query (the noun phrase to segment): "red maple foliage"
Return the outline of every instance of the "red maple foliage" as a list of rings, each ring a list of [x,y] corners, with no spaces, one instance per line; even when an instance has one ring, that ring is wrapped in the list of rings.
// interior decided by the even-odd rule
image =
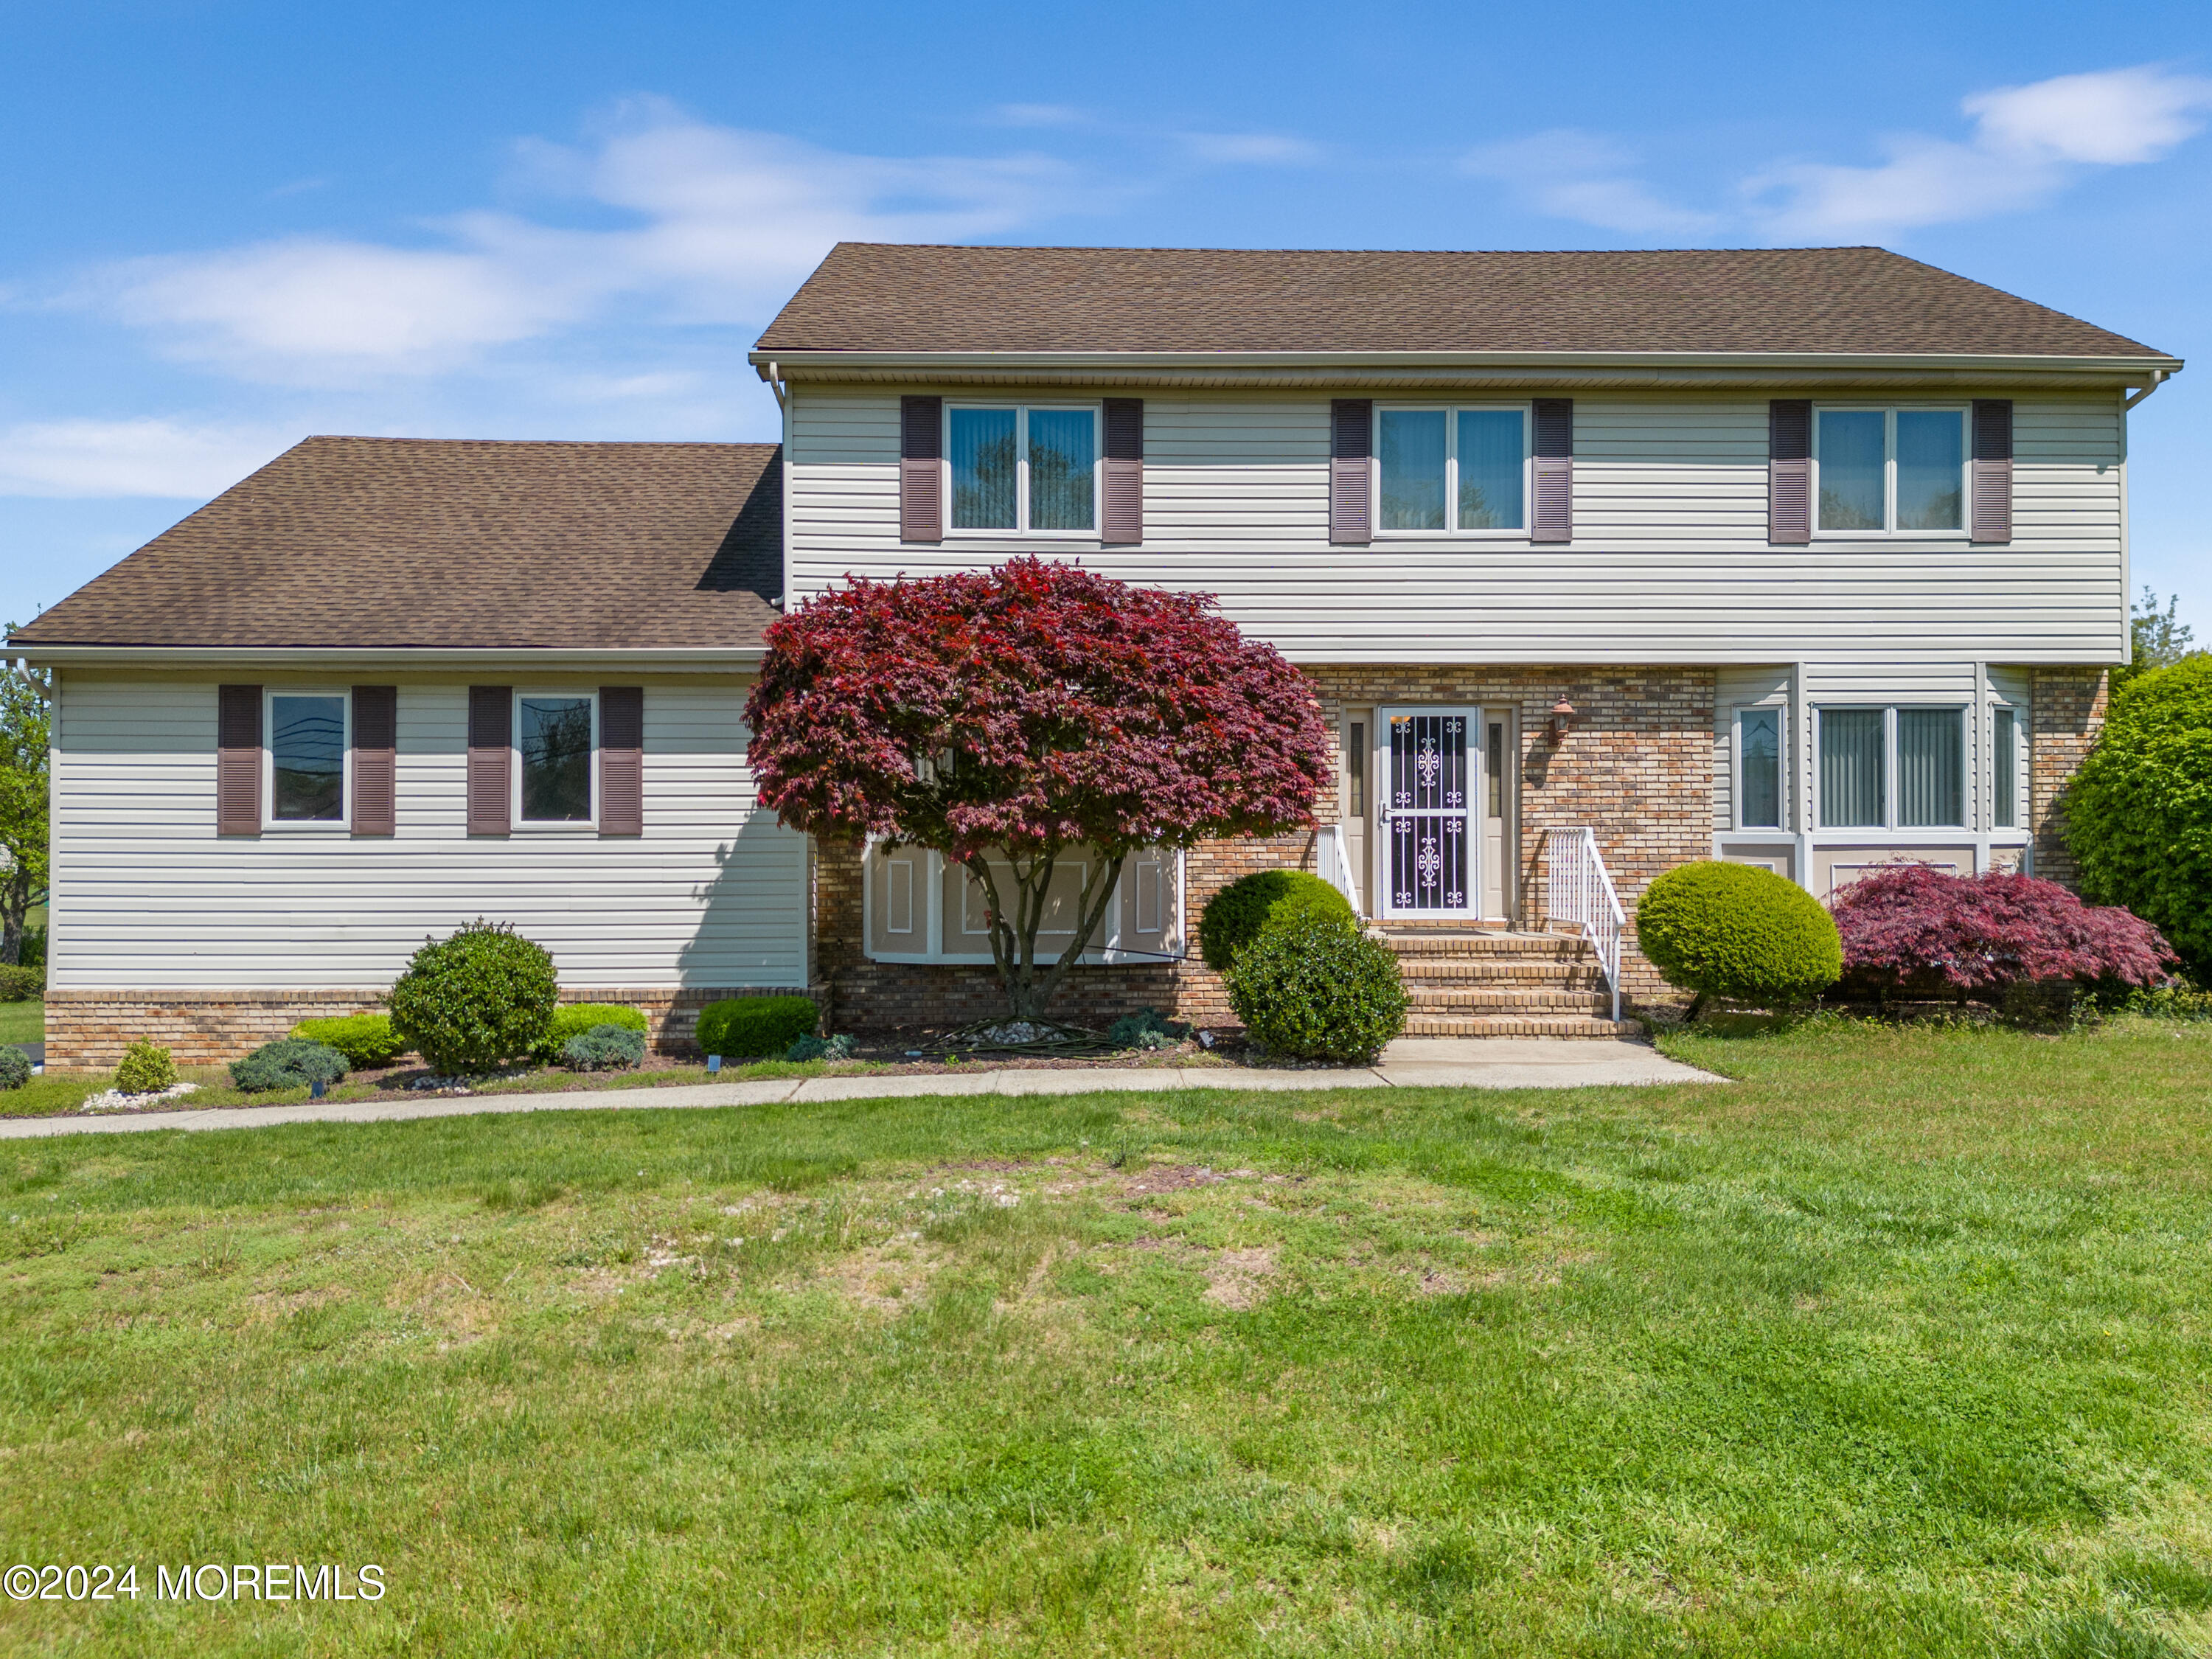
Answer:
[[[2085,985],[2107,981],[2142,987],[2166,978],[2179,959],[2155,927],[2119,907],[2089,907],[2061,884],[2021,875],[1955,876],[1920,864],[1899,863],[1872,872],[1844,888],[1831,906],[1842,938],[1846,983],[1873,990],[1941,988],[1961,994],[2001,988],[2015,983],[2063,981]]]
[[[994,570],[884,582],[859,580],[810,602],[767,630],[768,653],[745,710],[761,799],[787,825],[835,840],[871,836],[928,848],[963,866],[986,887],[994,953],[1017,1017],[1039,1014],[1100,926],[1122,860],[1144,846],[1185,848],[1205,837],[1273,835],[1308,824],[1330,770],[1326,732],[1310,685],[1272,647],[1244,639],[1209,596],[1132,586],[1067,564],[1021,556]],[[1034,953],[1054,863],[1073,853],[1086,871],[1073,940],[1040,980]],[[1014,893],[999,891],[1010,866]]]

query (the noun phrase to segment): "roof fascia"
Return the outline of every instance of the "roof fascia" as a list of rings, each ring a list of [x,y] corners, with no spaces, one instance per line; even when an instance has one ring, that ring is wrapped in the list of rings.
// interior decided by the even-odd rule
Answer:
[[[515,667],[526,669],[612,668],[631,672],[747,669],[757,666],[764,654],[763,647],[679,647],[624,649],[267,647],[158,646],[10,641],[0,647],[0,656],[44,666],[93,664],[148,666],[214,666],[299,669],[378,665],[411,669]]]

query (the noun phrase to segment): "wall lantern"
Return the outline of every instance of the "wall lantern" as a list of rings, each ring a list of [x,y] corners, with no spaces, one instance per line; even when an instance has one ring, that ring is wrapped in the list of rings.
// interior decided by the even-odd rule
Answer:
[[[1552,708],[1552,731],[1555,738],[1563,738],[1567,733],[1570,725],[1577,712],[1569,700],[1564,694]]]

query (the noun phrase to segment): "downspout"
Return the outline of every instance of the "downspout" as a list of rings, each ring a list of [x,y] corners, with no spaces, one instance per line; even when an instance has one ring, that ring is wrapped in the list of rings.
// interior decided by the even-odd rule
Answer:
[[[2124,400],[2123,410],[2130,410],[2154,393],[2172,375],[2172,370],[2153,370],[2148,385]]]

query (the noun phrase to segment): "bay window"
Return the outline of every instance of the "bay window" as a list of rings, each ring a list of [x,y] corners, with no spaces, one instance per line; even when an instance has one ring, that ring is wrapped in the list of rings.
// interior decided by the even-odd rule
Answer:
[[[1083,534],[1095,532],[1097,524],[1098,412],[1095,406],[946,405],[945,450],[951,475],[950,529],[959,531]]]
[[[1386,532],[1445,533],[1525,532],[1529,446],[1528,409],[1524,404],[1487,408],[1382,408],[1376,413],[1376,453],[1379,459],[1380,495],[1377,528]]]
[[[1815,412],[1814,454],[1818,508],[1817,528],[1822,534],[1964,533],[1967,458],[1966,410],[1962,408],[1823,408]]]

